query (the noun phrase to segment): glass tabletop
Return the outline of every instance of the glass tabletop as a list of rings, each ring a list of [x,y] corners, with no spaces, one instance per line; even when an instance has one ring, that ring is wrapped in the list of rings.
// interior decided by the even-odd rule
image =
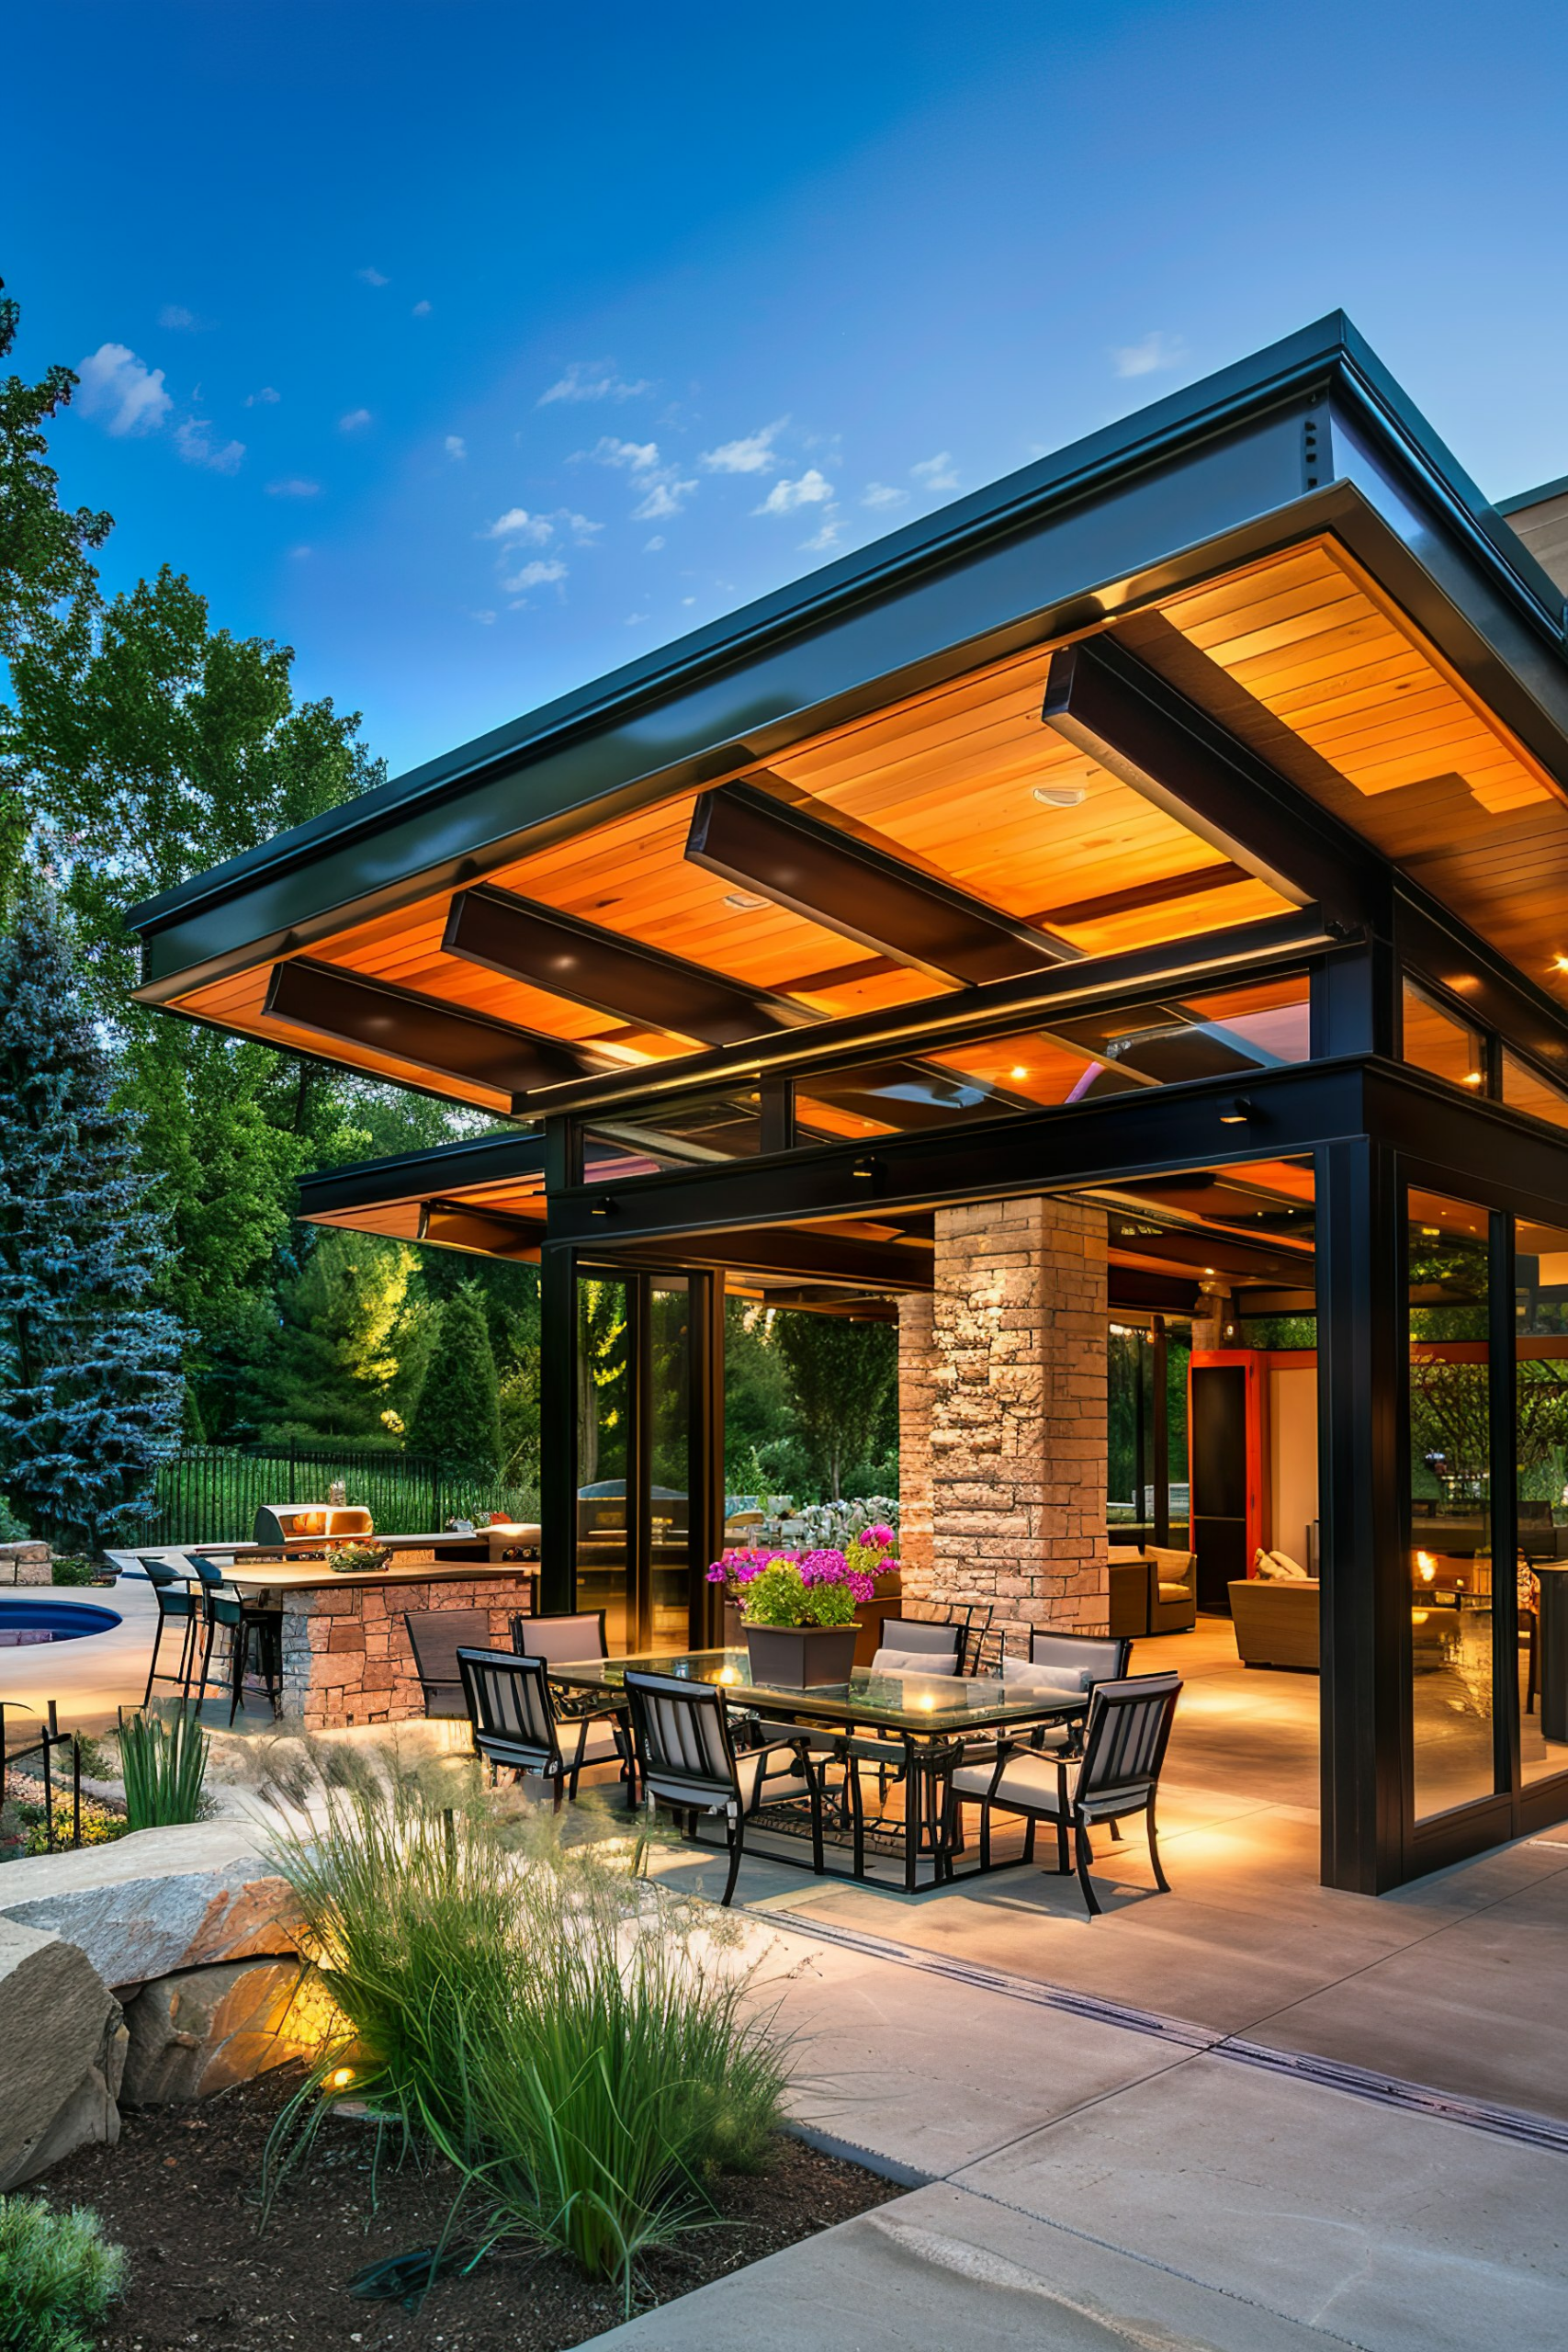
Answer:
[[[578,1690],[620,1688],[627,1668],[720,1686],[738,1703],[757,1703],[797,1716],[879,1726],[914,1735],[960,1734],[983,1727],[1063,1720],[1085,1713],[1089,1696],[1083,1690],[1025,1686],[991,1679],[896,1673],[856,1668],[847,1681],[806,1687],[753,1680],[745,1648],[657,1653],[570,1663],[551,1668],[551,1679]]]

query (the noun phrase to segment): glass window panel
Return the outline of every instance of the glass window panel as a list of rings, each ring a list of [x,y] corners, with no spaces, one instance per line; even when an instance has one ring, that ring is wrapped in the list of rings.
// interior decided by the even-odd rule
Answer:
[[[623,1182],[639,1176],[759,1153],[761,1148],[761,1096],[755,1089],[739,1088],[675,1099],[634,1111],[626,1120],[608,1120],[591,1128],[585,1136],[584,1176],[587,1182]]]
[[[624,1280],[581,1277],[578,1285],[579,1337],[577,1424],[579,1479],[576,1538],[576,1608],[606,1611],[606,1637],[611,1649],[626,1651],[635,1631],[630,1606],[627,1507],[631,1385],[630,1296]]]
[[[1183,1080],[1231,1076],[1237,1080],[1307,1057],[1309,1047],[1308,981],[1303,973],[1269,981],[1243,983],[1192,997],[1067,1015],[1062,1021],[973,1042],[943,1046],[905,1059],[884,1061],[802,1080],[796,1091],[798,1140],[906,1131],[1075,1102]]]
[[[691,1345],[689,1286],[683,1279],[674,1279],[649,1287],[649,1385],[648,1403],[650,1450],[649,1533],[653,1639],[658,1645],[690,1639],[693,1577],[691,1510]]]
[[[1407,1253],[1409,1370],[1413,1694],[1416,1815],[1420,1819],[1489,1794],[1494,1787],[1490,1400],[1488,1217],[1476,1205],[1413,1191],[1409,1197]]]
[[[1406,979],[1403,989],[1403,1058],[1413,1065],[1478,1094],[1484,1090],[1485,1047],[1481,1034],[1449,1014]]]
[[[1568,1094],[1540,1075],[1505,1048],[1503,1055],[1503,1101],[1509,1106],[1561,1127],[1568,1126]]]
[[[1568,1231],[1518,1220],[1515,1227],[1517,1430],[1516,1449],[1519,1558],[1517,1569],[1517,1663],[1522,1777],[1527,1783],[1568,1770],[1568,1693],[1542,1684],[1547,1652],[1540,1638],[1542,1610],[1559,1606],[1558,1589],[1568,1578]]]

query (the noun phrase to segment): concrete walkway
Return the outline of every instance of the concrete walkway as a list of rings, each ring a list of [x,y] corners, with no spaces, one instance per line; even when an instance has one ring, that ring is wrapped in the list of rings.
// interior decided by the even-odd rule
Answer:
[[[953,2352],[953,2347],[1144,2347],[1145,2352],[1292,2352],[1345,2344],[1371,2352],[1468,2352],[1494,2343],[1515,2352],[1559,2352],[1568,2330],[1568,2132],[1521,2136],[1293,2078],[1203,2043],[1046,2006],[1034,1988],[968,1983],[863,1951],[820,1945],[791,1928],[778,1934],[761,1966],[783,2022],[800,2041],[799,2119],[831,2143],[920,2185],[896,2201],[594,2340],[597,2346],[717,2352]]]

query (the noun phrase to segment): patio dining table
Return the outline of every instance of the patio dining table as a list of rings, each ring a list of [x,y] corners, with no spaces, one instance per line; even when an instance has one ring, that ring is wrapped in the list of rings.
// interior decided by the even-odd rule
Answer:
[[[857,1667],[846,1681],[804,1688],[753,1679],[747,1651],[743,1648],[657,1653],[567,1663],[551,1668],[551,1680],[570,1690],[607,1690],[622,1687],[626,1668],[717,1685],[737,1714],[759,1713],[771,1722],[870,1735],[889,1744],[906,1791],[901,1833],[894,1838],[907,1892],[919,1892],[926,1866],[931,1884],[953,1876],[953,1857],[942,1849],[942,1784],[967,1742],[979,1735],[1080,1723],[1088,1711],[1089,1694],[1080,1688],[1030,1687],[997,1679],[895,1673]],[[787,1838],[798,1832],[783,1806],[758,1826]],[[976,1862],[966,1866],[965,1876],[993,1866]],[[865,1869],[852,1867],[845,1875],[865,1878]],[[921,1849],[929,1825],[929,1858]]]

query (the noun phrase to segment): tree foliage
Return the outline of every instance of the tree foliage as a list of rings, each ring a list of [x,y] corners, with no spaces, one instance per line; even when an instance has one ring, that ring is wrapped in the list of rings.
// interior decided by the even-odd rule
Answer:
[[[396,1443],[385,1419],[399,1363],[393,1344],[416,1261],[408,1247],[370,1236],[327,1230],[296,1273],[280,1283],[277,1297],[280,1325],[252,1376],[247,1404],[258,1435],[269,1442]]]
[[[500,1466],[502,1446],[498,1376],[483,1296],[477,1284],[467,1281],[437,1309],[438,1331],[408,1427],[409,1444],[413,1451],[450,1467],[493,1475]]]
[[[115,1069],[86,1009],[68,929],[48,898],[30,892],[0,945],[0,1485],[36,1532],[96,1548],[150,1512],[153,1470],[178,1435],[180,1327],[152,1299],[168,1258],[146,1174],[137,1159],[134,1117],[112,1105]]]
[[[846,1472],[873,1457],[881,1440],[884,1452],[896,1442],[896,1430],[889,1428],[897,1367],[897,1331],[889,1325],[854,1322],[843,1317],[786,1311],[777,1318],[776,1329],[793,1408],[830,1499],[840,1500]]]

